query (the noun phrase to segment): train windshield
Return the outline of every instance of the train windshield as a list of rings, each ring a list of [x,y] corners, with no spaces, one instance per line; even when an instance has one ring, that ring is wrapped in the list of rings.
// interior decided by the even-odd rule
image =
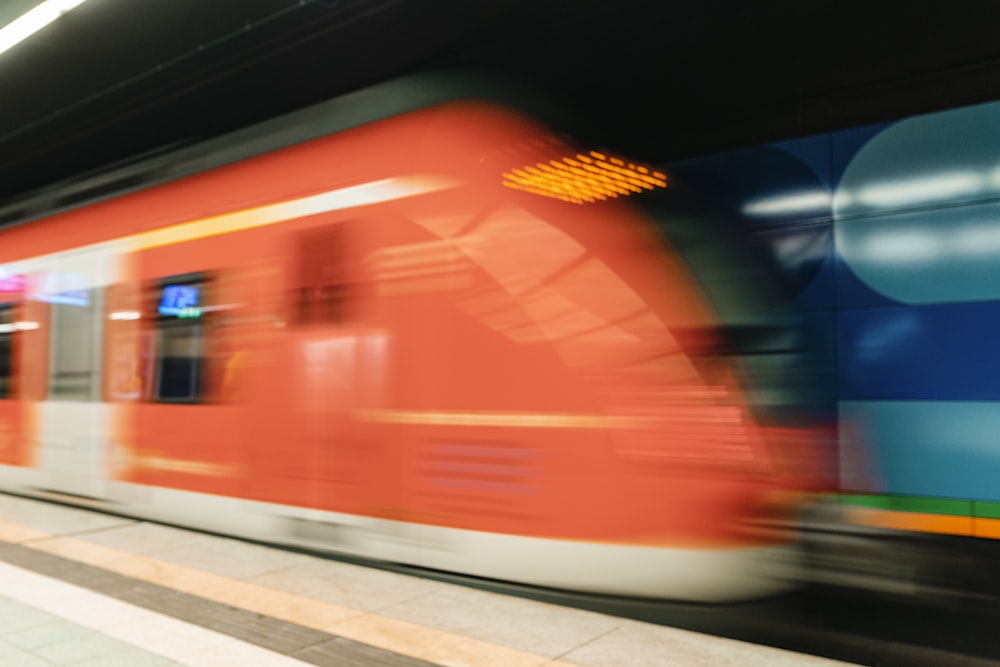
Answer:
[[[701,330],[672,331],[704,372],[711,373],[711,359],[735,359],[748,378],[746,386],[754,388],[749,398],[752,408],[771,423],[791,425],[814,416],[817,406],[816,386],[813,380],[812,344],[806,325],[801,318],[785,307],[790,293],[781,273],[764,248],[758,245],[739,220],[712,205],[711,199],[675,180],[671,189],[648,198],[646,209],[670,246],[681,258],[708,298],[717,322],[711,331]]]

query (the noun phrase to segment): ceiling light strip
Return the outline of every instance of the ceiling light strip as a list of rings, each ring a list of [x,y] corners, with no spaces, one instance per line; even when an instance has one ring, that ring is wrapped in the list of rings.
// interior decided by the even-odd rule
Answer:
[[[0,29],[0,53],[6,51],[78,6],[86,0],[46,0]]]

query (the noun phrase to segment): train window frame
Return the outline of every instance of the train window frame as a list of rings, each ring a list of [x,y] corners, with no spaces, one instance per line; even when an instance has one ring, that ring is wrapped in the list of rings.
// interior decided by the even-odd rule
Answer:
[[[52,296],[64,296],[69,298],[69,294],[51,295],[45,299],[49,305],[49,330],[48,351],[49,363],[46,388],[47,400],[59,402],[99,402],[103,400],[102,382],[103,344],[104,331],[103,320],[104,288],[96,285],[75,292],[86,293],[86,304],[52,300]],[[75,308],[84,308],[84,329],[88,332],[82,348],[79,344],[78,327],[66,327]],[[66,364],[60,361],[66,354],[67,344],[71,350],[69,355],[74,361],[72,370],[66,370]],[[85,369],[76,368],[76,362],[85,358]],[[84,377],[82,382],[74,382],[73,377]]]
[[[208,321],[211,312],[210,303],[215,276],[208,272],[194,272],[169,276],[153,281],[152,298],[148,306],[149,318],[152,323],[153,345],[149,386],[144,400],[160,404],[193,405],[210,403],[209,371],[209,360],[207,340],[211,327]],[[191,343],[194,354],[188,357],[194,370],[188,385],[190,392],[186,395],[163,396],[164,360],[170,358],[163,353],[169,345],[184,337],[192,328],[196,333]],[[188,287],[197,286],[199,297],[197,306],[178,309],[178,313],[164,313],[162,309],[166,288],[171,287]],[[168,341],[172,337],[176,340]]]
[[[367,222],[364,218],[350,218],[331,221],[299,230],[296,234],[291,259],[291,290],[289,320],[293,327],[302,329],[319,328],[335,328],[348,325],[356,319],[355,298],[364,279],[360,260],[357,256],[357,230]]]
[[[16,398],[14,391],[15,375],[15,355],[14,336],[17,331],[16,326],[16,320],[18,308],[18,304],[13,302],[0,302],[0,353],[0,400],[8,400]],[[6,368],[6,373],[1,372]]]

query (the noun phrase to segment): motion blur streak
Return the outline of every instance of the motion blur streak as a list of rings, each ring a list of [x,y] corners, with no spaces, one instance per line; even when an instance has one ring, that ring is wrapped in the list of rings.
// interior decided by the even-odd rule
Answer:
[[[460,182],[449,179],[414,175],[385,179],[330,191],[315,195],[185,223],[134,236],[126,240],[134,251],[143,250],[205,237],[229,233],[277,223],[297,218],[345,209],[375,204],[456,187]]]
[[[597,415],[571,414],[486,413],[455,413],[408,411],[361,411],[357,415],[363,420],[375,423],[425,425],[474,426],[509,428],[553,428],[576,429],[609,429],[633,427],[643,424],[643,419]]]
[[[251,159],[63,212],[0,232],[0,276],[12,277],[0,301],[0,487],[28,494],[57,492],[114,504],[116,511],[259,539],[537,585],[603,593],[709,601],[744,599],[788,588],[794,535],[759,524],[790,517],[799,488],[786,444],[810,441],[811,427],[781,422],[765,403],[781,375],[755,379],[744,368],[748,354],[760,362],[771,350],[747,348],[731,313],[714,303],[690,268],[709,260],[680,255],[689,239],[704,236],[711,220],[685,213],[659,226],[684,204],[664,173],[601,152],[583,152],[507,105],[458,99],[320,136],[297,136],[314,128],[271,125],[286,147]],[[581,206],[504,185],[521,164],[558,178],[589,174],[576,188],[644,194]],[[766,300],[742,298],[766,280],[759,272],[748,281],[738,262],[725,261],[736,280],[713,283],[757,323],[771,322]],[[635,207],[665,196],[666,212]],[[720,230],[707,247],[736,242]]]

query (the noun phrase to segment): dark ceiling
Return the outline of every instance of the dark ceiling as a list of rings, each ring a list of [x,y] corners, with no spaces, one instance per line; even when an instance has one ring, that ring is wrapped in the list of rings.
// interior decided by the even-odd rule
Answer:
[[[1000,8],[995,0],[829,2],[822,0],[429,0],[91,0],[0,57],[0,204],[61,181],[174,146],[185,145],[410,72],[454,69],[511,79],[553,97],[578,114],[602,146],[654,161],[867,122],[1000,96],[1000,40],[995,37]]]

